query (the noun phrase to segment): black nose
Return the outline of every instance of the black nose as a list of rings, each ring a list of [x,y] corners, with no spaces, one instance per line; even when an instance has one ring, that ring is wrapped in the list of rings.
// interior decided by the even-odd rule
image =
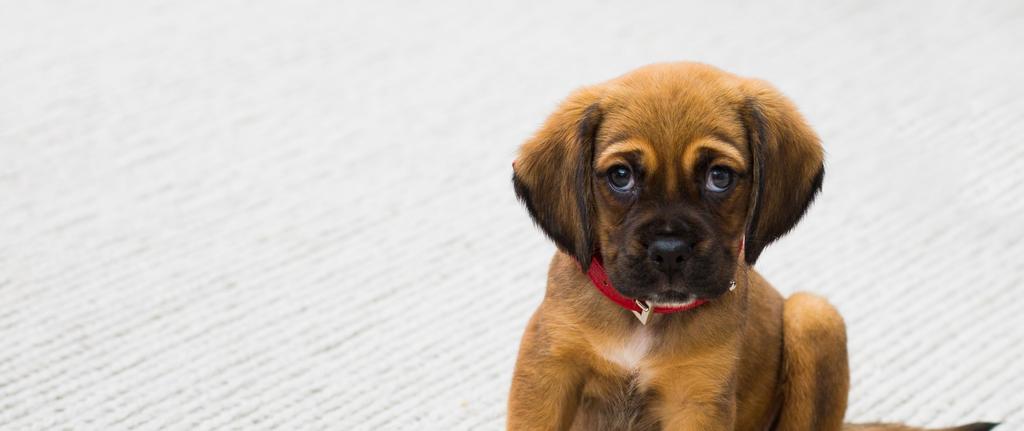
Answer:
[[[649,257],[656,266],[662,271],[668,274],[680,271],[692,252],[691,245],[679,237],[659,237],[649,244],[648,251]]]

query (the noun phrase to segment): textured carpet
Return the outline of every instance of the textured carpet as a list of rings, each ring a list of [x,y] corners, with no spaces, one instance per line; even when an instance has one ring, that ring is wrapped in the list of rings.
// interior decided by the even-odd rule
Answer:
[[[663,4],[568,2],[280,2],[8,1],[0,20],[0,429],[497,429],[503,426],[507,390],[521,331],[542,296],[547,262],[553,250],[514,199],[508,177],[516,148],[570,90],[655,61],[691,59],[771,81],[794,99],[824,139],[828,154],[824,192],[796,231],[767,250],[757,267],[785,293],[810,289],[835,302],[848,321],[853,379],[850,420],[902,420],[931,425],[986,419],[1024,425],[1024,2],[866,2]]]

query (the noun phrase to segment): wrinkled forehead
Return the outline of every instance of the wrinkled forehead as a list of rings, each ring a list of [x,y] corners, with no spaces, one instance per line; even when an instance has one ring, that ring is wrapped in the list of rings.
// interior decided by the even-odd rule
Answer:
[[[638,164],[651,175],[664,174],[674,176],[695,171],[702,160],[709,158],[720,161],[736,171],[744,172],[748,164],[747,135],[740,116],[739,103],[705,88],[690,89],[669,87],[651,91],[646,88],[617,98],[613,92],[603,110],[603,116],[594,154],[598,170],[609,168],[619,161]]]

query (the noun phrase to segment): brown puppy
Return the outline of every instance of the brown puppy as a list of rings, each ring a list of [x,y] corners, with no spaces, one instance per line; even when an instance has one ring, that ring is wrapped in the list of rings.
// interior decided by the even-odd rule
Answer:
[[[836,430],[842,428],[849,383],[844,322],[834,308],[822,298],[800,293],[785,299],[752,268],[764,247],[792,229],[820,190],[823,174],[823,150],[815,134],[787,98],[764,82],[737,77],[706,65],[683,63],[648,66],[613,80],[576,91],[550,116],[538,133],[523,146],[514,168],[514,188],[536,222],[559,248],[550,265],[546,297],[530,321],[523,338],[509,399],[508,428],[515,430],[577,429],[582,430]],[[602,292],[588,276],[588,270],[600,286],[604,269],[609,282]],[[977,424],[958,429],[981,431],[995,424]],[[683,311],[653,315],[642,310]]]

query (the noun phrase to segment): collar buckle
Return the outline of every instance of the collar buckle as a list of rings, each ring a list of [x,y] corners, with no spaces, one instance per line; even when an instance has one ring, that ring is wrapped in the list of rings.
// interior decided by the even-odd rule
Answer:
[[[640,308],[640,311],[631,310],[632,312],[642,325],[646,325],[647,321],[648,321],[652,311],[652,307],[646,302],[639,299],[635,299],[634,301],[636,305]]]

